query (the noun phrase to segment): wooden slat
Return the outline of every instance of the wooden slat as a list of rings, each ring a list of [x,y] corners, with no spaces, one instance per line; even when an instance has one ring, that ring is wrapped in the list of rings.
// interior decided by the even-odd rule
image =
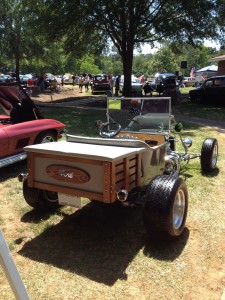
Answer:
[[[137,156],[137,179],[136,177],[137,183],[136,181],[137,186],[139,186],[143,183],[144,177],[143,179],[142,169],[142,165],[141,156],[139,153]]]
[[[129,166],[131,167],[136,166],[137,163],[136,158],[135,156],[135,158],[129,161]]]
[[[137,167],[135,164],[135,166],[129,169],[129,173],[130,175],[136,173],[137,173]]]
[[[111,165],[113,165],[109,162],[104,162],[103,165],[104,170],[103,173],[103,181],[104,179],[103,186],[103,190],[104,188],[103,194],[104,202],[110,202],[111,197],[111,184],[112,176],[111,178],[112,170]]]
[[[122,181],[117,182],[116,185],[117,189],[124,189],[125,188],[125,184],[123,179]]]
[[[120,177],[122,181],[123,179],[124,184],[124,187],[127,191],[129,188],[129,178],[128,180],[129,174],[129,158],[124,158],[124,172],[122,173],[121,172],[119,177],[119,175],[117,175],[116,180],[119,180]],[[123,175],[122,177],[121,174]]]
[[[125,173],[123,172],[118,173],[120,174],[116,174],[115,181],[116,179],[116,182],[123,180],[125,176]]]
[[[129,184],[136,181],[137,177],[136,174],[132,174],[134,175],[129,176]]]
[[[120,163],[118,166],[116,163],[115,168],[115,174],[117,174],[121,172],[122,171],[124,171],[124,163]]]

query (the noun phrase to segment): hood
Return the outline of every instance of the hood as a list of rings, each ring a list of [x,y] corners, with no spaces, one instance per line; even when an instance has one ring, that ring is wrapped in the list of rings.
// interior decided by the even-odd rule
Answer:
[[[0,105],[7,115],[11,116],[13,123],[16,123],[23,122],[31,120],[42,119],[43,117],[39,110],[26,92],[19,84],[15,82],[16,83],[0,83]]]

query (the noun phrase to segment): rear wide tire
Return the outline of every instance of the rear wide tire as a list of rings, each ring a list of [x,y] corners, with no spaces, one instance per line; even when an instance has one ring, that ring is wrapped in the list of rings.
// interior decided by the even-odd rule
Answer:
[[[145,196],[146,200],[145,205],[143,211],[143,219],[144,225],[148,233],[152,236],[157,236],[157,238],[173,238],[177,237],[181,235],[184,229],[187,215],[188,207],[188,195],[187,188],[185,182],[181,178],[167,175],[160,175],[155,177],[149,185]]]

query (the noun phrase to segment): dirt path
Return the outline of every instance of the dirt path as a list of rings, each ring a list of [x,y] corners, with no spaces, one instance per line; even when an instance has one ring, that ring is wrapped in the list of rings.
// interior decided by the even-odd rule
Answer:
[[[33,100],[39,102],[51,103],[52,102],[60,102],[73,99],[76,98],[81,98],[91,93],[85,93],[87,92],[80,93],[79,90],[78,86],[71,87],[65,86],[60,88],[59,88],[56,90],[51,90],[47,89],[43,92],[33,91],[31,94],[32,101]]]

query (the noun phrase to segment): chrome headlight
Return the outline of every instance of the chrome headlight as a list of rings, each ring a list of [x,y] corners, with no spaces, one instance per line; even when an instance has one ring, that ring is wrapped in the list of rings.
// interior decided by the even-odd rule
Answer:
[[[189,138],[185,138],[184,140],[183,138],[183,142],[186,147],[190,148],[192,145],[192,140]]]

